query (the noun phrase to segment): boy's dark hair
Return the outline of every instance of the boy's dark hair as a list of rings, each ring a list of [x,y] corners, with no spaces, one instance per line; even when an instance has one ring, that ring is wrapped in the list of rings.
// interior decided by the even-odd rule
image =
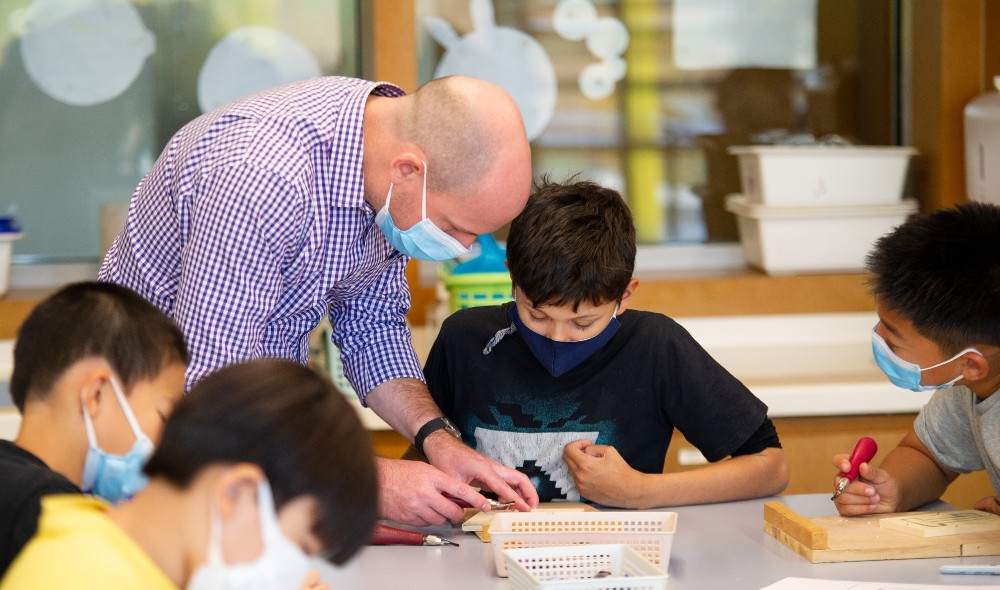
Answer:
[[[508,265],[513,284],[521,290],[534,306],[572,304],[574,311],[583,300],[599,305],[620,299],[633,275],[636,253],[636,233],[629,208],[618,192],[589,181],[570,181],[556,184],[544,176],[534,187],[523,211],[512,221],[506,245]]]
[[[969,345],[978,344],[1000,345],[1000,315],[997,310],[1000,299],[1000,206],[983,203],[967,203],[914,217],[878,240],[866,260],[871,276],[869,282],[880,303],[907,318],[918,332],[936,343],[945,354],[953,354]]]
[[[134,291],[116,284],[100,282],[80,282],[65,286],[36,306],[25,320],[19,329],[14,348],[14,367],[10,383],[11,398],[22,413],[26,402],[45,399],[58,380],[71,365],[86,358],[99,357],[110,363],[126,392],[139,380],[156,378],[167,364],[176,361],[186,365],[189,359],[182,332],[170,318]]]
[[[209,465],[245,462],[259,466],[268,478],[278,510],[291,500],[303,495],[313,495],[319,503],[314,531],[324,544],[326,558],[335,564],[342,564],[369,541],[377,516],[378,494],[373,450],[367,434],[354,410],[329,381],[312,370],[286,360],[260,359],[223,368],[200,380],[176,407],[164,426],[161,441],[145,468],[146,475],[163,478],[179,488],[185,488]]]

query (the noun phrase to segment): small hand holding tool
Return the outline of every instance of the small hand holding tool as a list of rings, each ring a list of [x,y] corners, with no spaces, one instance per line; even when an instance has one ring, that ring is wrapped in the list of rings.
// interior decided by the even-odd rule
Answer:
[[[436,535],[426,535],[418,531],[412,531],[393,527],[377,523],[370,544],[373,545],[412,545],[441,546],[445,545],[458,546],[458,544],[448,539],[443,538]]]
[[[841,476],[837,483],[835,492],[831,499],[836,499],[843,491],[846,487],[858,477],[859,473],[860,464],[866,462],[870,462],[877,451],[877,445],[875,441],[868,437],[862,437],[857,443],[849,459],[851,467],[848,472],[841,473]]]

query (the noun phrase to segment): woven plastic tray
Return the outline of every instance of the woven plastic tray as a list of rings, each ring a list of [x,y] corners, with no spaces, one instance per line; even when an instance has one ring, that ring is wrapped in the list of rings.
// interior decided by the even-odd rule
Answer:
[[[667,582],[667,574],[655,567],[629,546],[619,545],[583,545],[543,547],[503,550],[508,572],[510,585],[513,590],[549,589],[665,590]]]
[[[664,512],[623,511],[619,512],[516,512],[498,513],[491,522],[489,530],[498,575],[507,576],[503,551],[513,549],[560,546],[606,544],[620,544],[629,546],[663,573],[667,573],[671,548],[677,521],[677,512]]]

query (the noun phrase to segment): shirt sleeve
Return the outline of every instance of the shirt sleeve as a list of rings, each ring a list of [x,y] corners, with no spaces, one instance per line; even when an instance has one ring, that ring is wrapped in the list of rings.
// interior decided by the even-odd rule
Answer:
[[[264,327],[281,297],[282,287],[281,267],[289,245],[302,238],[304,211],[292,188],[277,176],[264,170],[243,164],[219,167],[201,180],[197,205],[191,208],[190,236],[183,252],[173,317],[185,335],[192,359],[185,376],[189,387],[214,369],[260,355]]]
[[[941,466],[956,473],[966,473],[985,469],[972,429],[973,422],[969,413],[974,404],[972,392],[965,388],[955,387],[935,392],[916,418],[914,425],[914,429],[919,439],[928,449]]]
[[[670,384],[663,385],[663,390],[673,392],[663,397],[665,412],[688,441],[701,451],[710,462],[721,460],[736,451],[756,433],[767,418],[767,406],[749,391],[747,387],[723,367],[682,327],[675,326],[662,357],[663,378]]]
[[[454,420],[453,409],[453,397],[448,366],[448,354],[446,344],[449,339],[450,327],[454,316],[446,318],[429,352],[424,368],[424,375],[431,395],[437,405],[447,417]]]
[[[407,257],[398,255],[370,286],[355,297],[336,301],[330,306],[330,320],[333,327],[332,339],[341,352],[345,375],[357,392],[362,405],[367,405],[365,400],[368,392],[384,382],[399,378],[410,378],[424,381],[423,373],[411,342],[411,333],[406,323],[406,315],[410,307],[410,296],[405,273]]]

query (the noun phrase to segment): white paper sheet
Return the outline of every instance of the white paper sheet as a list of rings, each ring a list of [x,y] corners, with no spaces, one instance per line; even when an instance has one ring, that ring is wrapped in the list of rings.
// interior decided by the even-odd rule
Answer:
[[[980,586],[937,585],[925,584],[914,584],[883,582],[871,582],[845,581],[789,577],[767,586],[760,590],[997,590],[997,586],[991,586],[985,583]]]

